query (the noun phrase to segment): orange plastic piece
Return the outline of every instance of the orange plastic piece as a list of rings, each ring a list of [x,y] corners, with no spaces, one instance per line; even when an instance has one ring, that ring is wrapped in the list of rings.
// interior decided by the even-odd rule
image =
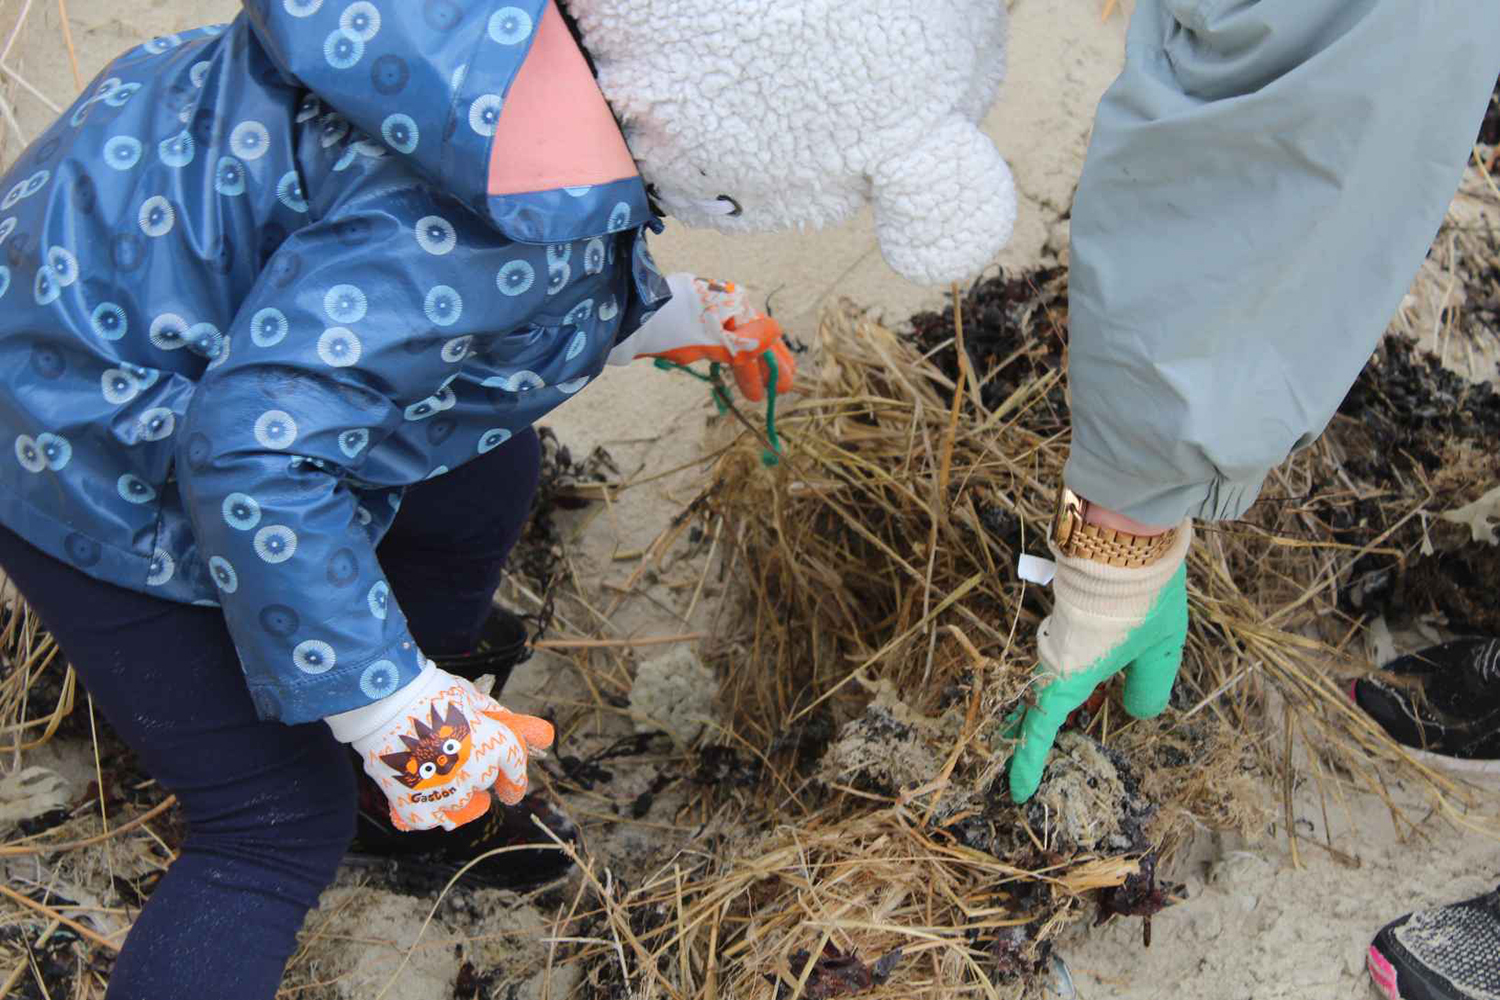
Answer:
[[[686,366],[699,361],[706,361],[729,366],[743,397],[752,402],[764,401],[771,373],[762,356],[767,350],[772,353],[778,365],[777,394],[788,392],[792,389],[795,376],[795,361],[782,338],[782,329],[776,320],[767,316],[760,316],[741,325],[730,319],[724,327],[737,338],[754,344],[733,354],[725,345],[692,345],[658,353],[648,356],[663,358],[676,364]]]

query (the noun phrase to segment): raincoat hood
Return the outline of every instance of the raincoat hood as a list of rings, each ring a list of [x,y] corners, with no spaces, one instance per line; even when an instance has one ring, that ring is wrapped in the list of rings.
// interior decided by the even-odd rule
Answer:
[[[511,239],[529,243],[563,242],[629,230],[655,221],[643,186],[607,107],[551,0],[407,0],[392,4],[326,2],[322,0],[244,0],[245,10],[259,40],[281,72],[310,91],[337,115],[399,155],[439,187],[459,199]],[[545,157],[546,168],[529,169],[527,161]]]

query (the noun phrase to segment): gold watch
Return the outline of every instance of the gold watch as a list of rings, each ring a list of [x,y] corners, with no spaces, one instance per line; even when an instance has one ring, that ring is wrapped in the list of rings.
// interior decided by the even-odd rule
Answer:
[[[1158,562],[1171,549],[1176,533],[1175,528],[1161,534],[1149,536],[1137,535],[1088,523],[1086,519],[1089,502],[1063,485],[1059,491],[1051,538],[1060,553],[1066,556],[1087,559],[1107,565],[1124,568],[1143,568]]]

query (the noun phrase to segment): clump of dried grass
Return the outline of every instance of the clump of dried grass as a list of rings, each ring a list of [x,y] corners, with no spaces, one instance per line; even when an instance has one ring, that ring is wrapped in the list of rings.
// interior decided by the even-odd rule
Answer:
[[[1049,941],[1100,890],[1125,883],[1193,827],[1262,829],[1273,816],[1298,847],[1290,794],[1297,779],[1314,780],[1326,811],[1352,788],[1383,796],[1397,780],[1420,793],[1431,809],[1473,829],[1499,829],[1483,794],[1415,761],[1347,700],[1346,679],[1365,669],[1360,624],[1339,601],[1357,562],[1374,554],[1400,561],[1412,554],[1402,529],[1421,520],[1434,495],[1421,487],[1371,489],[1343,472],[1344,450],[1360,442],[1339,428],[1272,477],[1261,504],[1242,522],[1205,527],[1190,555],[1192,628],[1174,706],[1158,721],[1132,721],[1107,699],[1081,721],[1126,764],[1158,811],[1147,841],[1126,849],[1063,852],[1036,837],[1036,816],[1003,802],[1004,717],[1023,699],[1034,660],[1033,628],[1047,611],[1046,595],[1016,578],[1016,556],[1041,553],[1068,444],[1066,400],[1060,385],[1065,274],[1051,272],[1009,308],[1021,346],[983,371],[935,361],[953,345],[916,344],[846,302],[828,313],[821,329],[822,371],[813,391],[781,412],[784,460],[767,470],[758,434],[740,433],[718,461],[708,493],[748,600],[745,636],[725,688],[734,739],[770,765],[765,798],[741,816],[758,833],[719,839],[706,856],[680,857],[636,889],[597,884],[593,983],[682,998],[842,996],[819,956],[866,967],[900,948],[888,981],[864,978],[878,996],[996,996],[1001,984],[1038,971]],[[951,744],[929,781],[884,797],[807,773],[807,746],[860,716],[875,692],[888,687],[917,712],[944,717]],[[954,834],[952,798],[1031,836],[977,850]],[[1486,466],[1447,469],[1460,493],[1471,492]],[[996,943],[1007,929],[1024,928],[1014,964]],[[1351,527],[1346,507],[1381,511]],[[1349,856],[1329,840],[1318,844],[1342,862]],[[1029,360],[1030,374],[1015,378],[1016,360]]]
[[[76,692],[76,679],[73,670],[59,654],[59,648],[38,617],[4,579],[0,579],[0,657],[4,658],[6,670],[0,671],[0,752],[15,755],[46,743],[72,711]],[[37,699],[44,685],[55,686],[56,694],[49,704],[39,705]]]
[[[820,331],[825,364],[814,393],[786,409],[780,421],[788,458],[769,472],[758,463],[759,445],[747,436],[718,463],[716,496],[752,599],[751,660],[760,667],[732,674],[730,700],[740,735],[771,751],[785,728],[825,711],[841,722],[859,711],[870,683],[888,679],[911,704],[934,711],[957,691],[983,686],[986,718],[1010,709],[1034,661],[1033,628],[1046,611],[1045,594],[1017,579],[1015,561],[1023,550],[1042,555],[1069,438],[1059,368],[1046,362],[1067,322],[1060,274],[1016,311],[1027,335],[1018,351],[1038,357],[1034,372],[993,408],[982,403],[986,372],[955,382],[908,338],[896,335],[847,302],[829,312]],[[1192,625],[1175,709],[1157,726],[1098,716],[1098,731],[1171,734],[1190,721],[1219,728],[1256,755],[1263,774],[1282,775],[1281,740],[1269,738],[1264,715],[1269,701],[1288,707],[1294,724],[1317,737],[1345,778],[1379,795],[1383,779],[1413,778],[1435,807],[1456,818],[1481,802],[1472,791],[1412,760],[1348,701],[1345,680],[1367,666],[1351,641],[1360,627],[1338,607],[1339,590],[1358,559],[1389,546],[1397,527],[1420,519],[1431,494],[1418,488],[1369,496],[1356,483],[1318,491],[1319,484],[1339,483],[1342,469],[1338,431],[1273,475],[1263,500],[1243,522],[1204,526],[1189,557]],[[1329,511],[1358,499],[1378,505],[1386,516],[1355,544],[1328,525]],[[1478,479],[1484,466],[1449,473]]]
[[[1075,857],[1027,868],[958,844],[933,827],[921,806],[907,801],[853,814],[837,807],[722,844],[714,856],[680,856],[632,891],[597,882],[594,942],[581,956],[592,961],[592,985],[611,996],[627,981],[634,995],[675,998],[828,996],[915,997],[1001,996],[996,984],[1016,975],[1029,960],[1008,946],[1012,932],[1026,928],[1020,942],[1050,939],[1074,915],[1071,903],[1096,890],[1116,886],[1139,870],[1136,860],[1120,857]],[[866,988],[830,992],[823,959],[834,954],[854,957],[865,970],[850,979]]]
[[[591,941],[579,954],[599,989],[688,998],[842,996],[842,974],[877,996],[997,996],[1044,969],[1053,937],[1090,909],[1097,892],[1137,879],[1146,892],[1156,850],[1176,842],[1195,821],[1244,828],[1261,821],[1257,756],[1202,713],[1163,725],[1131,723],[1105,705],[1088,722],[1092,734],[1127,752],[1120,774],[1082,771],[1075,780],[1115,788],[1099,826],[1115,831],[1110,840],[1080,844],[1063,834],[1044,794],[1025,808],[1007,802],[1002,775],[1009,748],[1001,723],[1029,686],[1033,629],[1046,609],[1012,571],[1017,547],[1045,533],[1053,474],[1066,452],[1065,415],[1057,373],[1030,379],[988,409],[985,377],[966,370],[959,387],[914,346],[848,305],[828,313],[822,331],[823,367],[816,391],[782,412],[783,461],[767,470],[759,434],[746,432],[729,444],[713,471],[705,517],[721,521],[733,578],[743,586],[748,618],[725,685],[732,747],[749,747],[765,778],[761,797],[744,799],[710,849],[679,857],[637,887],[595,878]],[[817,760],[830,735],[857,718],[869,734],[864,761],[886,748],[909,771],[911,761],[931,760],[931,770],[895,787],[871,787],[870,772],[847,777]],[[1153,819],[1139,792],[1142,781],[1168,805]],[[1040,294],[1028,318],[1055,323]],[[880,690],[880,715],[861,716]],[[900,951],[876,976],[875,962]],[[888,784],[894,769],[872,768]]]

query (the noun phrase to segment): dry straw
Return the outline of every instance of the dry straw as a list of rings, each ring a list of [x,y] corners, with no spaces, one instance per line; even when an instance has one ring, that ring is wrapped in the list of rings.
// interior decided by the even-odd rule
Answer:
[[[786,409],[780,421],[790,456],[773,471],[760,468],[755,442],[745,438],[718,463],[715,496],[753,601],[751,661],[760,669],[732,671],[732,708],[740,734],[771,747],[787,726],[827,708],[840,720],[856,712],[870,683],[888,678],[911,703],[933,712],[957,687],[970,688],[986,673],[1000,708],[1035,660],[1030,634],[1047,605],[1013,572],[1019,550],[1042,554],[1069,441],[1057,346],[1066,323],[1065,273],[1055,273],[1013,317],[1033,371],[991,409],[975,404],[911,338],[898,336],[848,302],[827,313],[821,333],[822,378],[813,394]],[[1213,720],[1259,748],[1268,774],[1281,769],[1264,737],[1267,698],[1288,706],[1348,781],[1380,795],[1384,780],[1414,778],[1432,806],[1462,823],[1482,798],[1409,757],[1347,699],[1346,679],[1368,666],[1350,645],[1359,625],[1340,612],[1336,598],[1354,563],[1367,554],[1406,555],[1393,541],[1400,529],[1442,508],[1422,485],[1370,498],[1354,485],[1314,496],[1314,484],[1341,481],[1344,440],[1359,441],[1357,429],[1335,425],[1325,439],[1274,474],[1262,501],[1242,522],[1205,526],[1189,557],[1192,628],[1180,687],[1181,710],[1166,716],[1167,730],[1186,719]],[[1354,499],[1372,499],[1385,515],[1361,545],[1337,540],[1322,519],[1329,510]],[[1450,472],[1449,494],[1480,493],[1490,470],[1483,464]],[[950,412],[959,414],[949,457]],[[1014,357],[979,378],[1015,368]]]
[[[977,374],[936,362],[951,345],[917,345],[846,302],[827,313],[820,333],[821,375],[809,395],[783,410],[780,427],[788,454],[773,470],[762,466],[760,435],[740,434],[717,463],[708,494],[746,600],[746,627],[732,659],[725,696],[734,738],[774,766],[763,801],[747,806],[704,853],[678,857],[629,890],[594,877],[592,938],[573,956],[588,961],[594,985],[678,998],[841,996],[817,956],[854,954],[866,968],[900,948],[888,982],[871,996],[1011,996],[1067,922],[1094,911],[1086,901],[1137,872],[1142,851],[1054,851],[1034,813],[999,804],[996,781],[1008,750],[999,722],[1024,694],[1035,654],[1030,640],[1046,600],[1012,571],[1019,551],[1040,552],[1069,439],[1060,376],[1066,274],[1052,271],[1011,307],[1021,347]],[[1388,789],[1401,782],[1432,810],[1473,829],[1495,833],[1494,800],[1416,761],[1351,705],[1343,689],[1367,665],[1336,599],[1355,562],[1367,554],[1407,555],[1393,541],[1434,498],[1419,487],[1374,497],[1384,515],[1359,545],[1337,540],[1322,519],[1343,503],[1372,498],[1357,488],[1309,499],[1357,437],[1336,425],[1328,438],[1273,476],[1264,501],[1244,522],[1208,527],[1190,554],[1192,628],[1175,706],[1157,722],[1133,722],[1108,700],[1086,720],[1090,732],[1122,754],[1159,810],[1150,845],[1168,850],[1191,827],[1296,829],[1291,819],[1293,785],[1310,778],[1326,811],[1353,789],[1374,793],[1402,815]],[[929,781],[885,796],[819,779],[798,762],[809,732],[830,732],[859,715],[879,687],[889,685],[917,712],[959,719]],[[955,795],[1017,832],[1009,850],[976,851],[959,843],[945,799]],[[1001,931],[1026,928],[1018,964],[1006,967]],[[1020,360],[1031,370],[1000,394],[986,391]],[[1316,845],[1344,865],[1358,862],[1326,832]],[[1314,841],[1292,832],[1292,854]]]
[[[1043,553],[1053,494],[1069,444],[1063,381],[1066,335],[1065,274],[1039,274],[1008,314],[1019,336],[1011,354],[955,367],[953,343],[914,343],[847,302],[828,311],[820,330],[820,373],[809,394],[780,412],[785,461],[765,469],[760,434],[732,424],[705,490],[641,563],[652,564],[696,519],[705,519],[746,609],[737,640],[724,643],[726,729],[719,739],[761,770],[757,793],[715,797],[692,850],[672,855],[636,885],[625,886],[586,851],[576,855],[584,875],[552,931],[552,962],[581,962],[598,995],[703,999],[836,996],[824,957],[870,977],[869,997],[1018,996],[1022,972],[1069,921],[1092,914],[1091,897],[1138,875],[1144,850],[1063,850],[1047,824],[995,794],[1007,748],[998,723],[1025,694],[1046,594],[1019,582],[1012,570],[1019,552]],[[1386,789],[1400,782],[1454,822],[1495,833],[1494,802],[1411,759],[1343,697],[1344,679],[1364,669],[1359,624],[1340,611],[1337,595],[1361,556],[1409,557],[1412,526],[1480,489],[1479,467],[1448,469],[1439,485],[1415,481],[1375,495],[1343,474],[1349,450],[1364,447],[1357,430],[1337,423],[1323,440],[1273,475],[1263,503],[1243,522],[1203,529],[1189,559],[1193,626],[1176,705],[1157,723],[1130,722],[1107,700],[1086,719],[1089,733],[1118,751],[1160,810],[1148,844],[1167,851],[1191,827],[1264,827],[1271,793],[1285,833],[1294,782],[1311,778],[1325,802],[1359,788],[1393,802]],[[0,944],[0,994],[41,975],[34,952],[65,926],[108,951],[122,929],[110,910],[57,904],[49,889],[109,867],[87,857],[103,845],[131,855],[161,845],[153,830],[171,799],[100,832],[88,807],[44,835],[13,839],[0,854],[36,860],[38,877],[3,920],[44,927]],[[809,767],[804,751],[860,715],[883,684],[918,713],[948,720],[926,781],[889,791],[843,784]],[[16,603],[0,631],[7,666],[0,684],[0,746],[10,758],[53,737],[76,705],[75,678],[32,613]],[[1429,271],[1396,323],[1472,373],[1484,368],[1456,327],[1460,261],[1497,260],[1473,227],[1450,226],[1438,240]],[[58,109],[19,69],[21,27],[47,5],[22,0],[0,51],[0,113],[9,150],[28,140],[15,111],[17,95]],[[1372,502],[1382,514],[1366,538],[1336,541],[1326,522],[1330,509]],[[976,818],[1002,833],[977,851],[954,832]],[[1476,151],[1475,185],[1490,205],[1500,194]],[[79,964],[74,996],[99,995],[100,976]],[[73,78],[81,78],[62,0],[56,1]],[[568,639],[556,643],[584,654],[622,642]],[[1325,840],[1319,846],[1349,863],[1347,847]]]
[[[836,809],[771,828],[715,858],[679,856],[634,890],[619,889],[584,858],[594,903],[591,934],[577,957],[588,962],[590,984],[613,996],[628,982],[633,995],[696,1000],[724,997],[844,995],[819,991],[821,957],[836,954],[854,957],[870,977],[861,995],[897,997],[1015,996],[1019,983],[995,975],[997,942],[1033,922],[1032,939],[1048,940],[1071,918],[1067,906],[1034,911],[1019,903],[1031,885],[1044,884],[1061,898],[1081,898],[1095,890],[1118,885],[1139,870],[1136,861],[1121,857],[1083,857],[1028,869],[958,844],[923,820],[920,808],[898,804],[850,815]]]
[[[1040,552],[1069,435],[1060,374],[1065,275],[1054,271],[1012,285],[1027,289],[1009,307],[1020,347],[954,379],[951,344],[918,344],[845,302],[827,313],[820,333],[820,370],[809,394],[782,410],[786,460],[767,470],[760,435],[741,431],[725,443],[693,511],[722,542],[745,620],[729,644],[723,744],[738,749],[763,777],[757,792],[718,799],[693,851],[675,855],[629,887],[583,850],[576,895],[553,935],[553,963],[582,963],[587,982],[611,991],[695,1000],[833,995],[829,968],[846,969],[876,997],[1012,996],[1045,961],[1047,944],[1071,922],[1094,915],[1097,893],[1135,876],[1149,848],[1168,851],[1193,827],[1265,828],[1268,802],[1305,776],[1336,802],[1353,786],[1386,797],[1388,784],[1403,780],[1441,814],[1482,829],[1478,793],[1416,763],[1347,703],[1342,679],[1363,668],[1334,598],[1360,555],[1385,548],[1431,497],[1420,489],[1384,498],[1384,525],[1359,545],[1333,541],[1318,520],[1325,508],[1302,501],[1344,447],[1340,429],[1280,473],[1252,519],[1203,531],[1191,555],[1193,626],[1176,706],[1156,723],[1131,722],[1108,700],[1086,719],[1089,732],[1119,752],[1159,811],[1145,842],[1085,849],[1058,843],[1047,816],[1008,805],[998,782],[1008,750],[999,722],[1025,696],[1045,594],[1015,578],[1018,551]],[[944,720],[931,771],[909,787],[871,791],[809,768],[802,750],[858,717],[883,685],[920,715]],[[56,729],[73,691],[36,705],[40,679],[64,668],[25,608],[9,618],[3,635],[15,664],[2,691],[7,732],[28,742]],[[99,842],[55,831],[3,851],[58,859]],[[145,817],[110,831],[116,844],[151,836]],[[989,830],[981,850],[957,831],[975,820]],[[1338,860],[1349,861],[1348,845],[1320,842]],[[1287,741],[1302,748],[1294,771]]]

